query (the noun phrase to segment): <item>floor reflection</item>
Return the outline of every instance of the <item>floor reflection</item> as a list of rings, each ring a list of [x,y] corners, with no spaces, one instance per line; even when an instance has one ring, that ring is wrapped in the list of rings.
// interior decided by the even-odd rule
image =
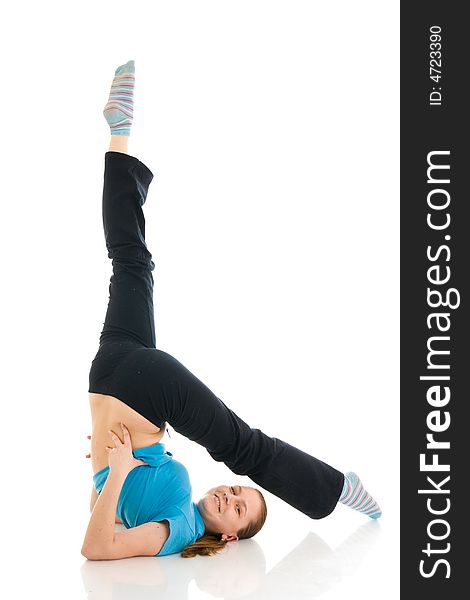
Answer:
[[[181,559],[175,556],[159,557],[140,557],[110,561],[85,561],[80,569],[88,600],[156,600],[183,600],[187,598],[190,582],[194,579],[200,590],[216,598],[257,600],[279,598],[294,600],[304,598],[318,598],[344,578],[351,576],[376,542],[380,534],[380,524],[376,521],[371,521],[362,525],[334,550],[316,534],[309,532],[301,542],[270,570],[266,573],[266,561],[262,548],[254,539],[244,540],[229,545],[227,551],[212,557],[198,557],[191,559]]]

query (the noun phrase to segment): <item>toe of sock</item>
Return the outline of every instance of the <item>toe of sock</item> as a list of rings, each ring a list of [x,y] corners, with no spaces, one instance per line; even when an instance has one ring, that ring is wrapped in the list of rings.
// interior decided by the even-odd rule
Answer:
[[[368,516],[373,519],[377,519],[383,514],[381,513],[383,512],[379,511],[375,513],[374,513],[371,515]]]
[[[118,67],[115,72],[115,75],[119,75],[125,73],[135,73],[135,61],[133,60],[129,60],[128,62]]]

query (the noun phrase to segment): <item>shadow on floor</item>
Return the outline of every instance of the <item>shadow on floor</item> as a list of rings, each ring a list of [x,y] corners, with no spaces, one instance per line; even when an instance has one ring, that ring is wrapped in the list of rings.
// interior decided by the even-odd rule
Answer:
[[[303,598],[317,598],[354,573],[358,566],[373,547],[380,534],[380,524],[376,521],[371,521],[362,525],[334,550],[316,534],[309,532],[302,541],[267,573],[264,551],[254,539],[242,540],[228,545],[227,550],[213,557],[181,558],[179,554],[161,557],[136,557],[127,559],[104,561],[85,561],[81,568],[84,587],[88,600],[168,600],[185,600],[188,596],[189,586],[193,579],[200,590],[216,598],[258,600],[263,598],[296,600]]]

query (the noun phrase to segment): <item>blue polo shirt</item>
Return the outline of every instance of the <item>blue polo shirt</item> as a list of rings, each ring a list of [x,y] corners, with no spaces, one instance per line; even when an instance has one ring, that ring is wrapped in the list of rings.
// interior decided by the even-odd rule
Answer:
[[[194,542],[204,534],[205,526],[196,504],[192,500],[192,490],[187,469],[179,462],[173,459],[172,453],[166,452],[164,444],[158,443],[147,447],[133,450],[134,457],[145,461],[148,465],[139,466],[130,471],[125,480],[117,503],[117,515],[126,528],[135,527],[147,522],[168,520],[170,534],[162,549],[154,556],[161,556],[180,552],[188,545]],[[96,491],[99,495],[109,474],[109,465],[93,475],[93,480]]]

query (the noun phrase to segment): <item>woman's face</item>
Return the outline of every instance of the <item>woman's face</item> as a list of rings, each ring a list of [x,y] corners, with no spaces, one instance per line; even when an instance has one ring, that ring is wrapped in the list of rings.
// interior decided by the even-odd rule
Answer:
[[[231,541],[238,540],[238,531],[249,525],[253,521],[257,519],[261,512],[262,502],[255,488],[237,485],[231,486],[221,485],[211,489],[198,501],[197,505],[205,524],[206,533],[223,534],[221,538]]]

